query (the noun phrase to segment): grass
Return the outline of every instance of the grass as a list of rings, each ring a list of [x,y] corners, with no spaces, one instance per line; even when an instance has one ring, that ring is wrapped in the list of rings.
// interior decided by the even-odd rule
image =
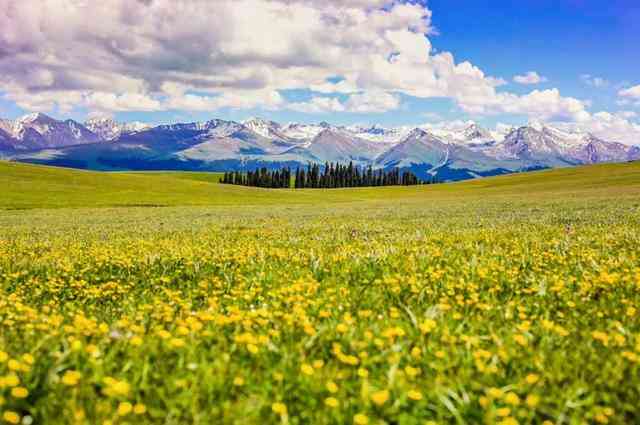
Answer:
[[[640,423],[640,270],[640,164],[603,165],[508,176],[452,184],[405,188],[276,191],[218,185],[215,175],[195,173],[95,173],[0,163],[0,184],[4,189],[0,209],[0,418],[9,423],[316,424],[467,424],[486,423],[519,424]]]
[[[212,206],[281,205],[318,204],[325,205],[348,202],[377,201],[421,202],[466,197],[475,199],[487,196],[578,196],[583,193],[588,196],[604,193],[636,193],[640,176],[640,163],[591,166],[526,173],[448,184],[414,187],[369,188],[320,190],[269,190],[217,184],[220,177],[219,173],[167,172],[137,173],[102,173],[5,162],[0,162],[0,187],[4,188],[3,195],[0,199],[0,208],[5,209],[113,207],[138,206]]]

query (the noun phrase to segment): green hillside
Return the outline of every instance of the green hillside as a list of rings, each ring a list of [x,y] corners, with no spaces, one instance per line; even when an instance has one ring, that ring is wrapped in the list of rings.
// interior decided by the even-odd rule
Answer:
[[[488,196],[558,196],[637,195],[640,188],[640,163],[612,164],[579,167],[510,175],[449,184],[413,187],[370,188],[319,190],[269,190],[217,184],[220,175],[215,173],[171,172],[131,173],[105,173],[5,162],[0,162],[0,185],[3,189],[3,195],[0,200],[0,209],[59,208],[64,207],[163,206],[285,205],[367,201],[420,201],[468,198],[484,198]]]

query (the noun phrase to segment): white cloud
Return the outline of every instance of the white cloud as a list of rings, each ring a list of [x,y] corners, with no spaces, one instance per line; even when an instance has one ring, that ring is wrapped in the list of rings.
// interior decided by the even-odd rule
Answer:
[[[370,91],[362,93],[351,95],[346,103],[346,108],[349,112],[362,113],[380,113],[396,109],[400,106],[400,100],[399,96],[390,93],[377,91]]]
[[[589,86],[597,88],[601,88],[608,87],[610,83],[609,81],[603,78],[599,77],[592,76],[589,74],[584,74],[580,76],[581,81],[585,84]]]
[[[320,114],[334,112],[345,112],[345,107],[337,98],[323,97],[314,97],[306,102],[290,103],[287,108],[299,112],[316,114]]]
[[[113,93],[99,92],[92,92],[85,96],[81,103],[93,110],[106,111],[158,111],[163,109],[161,102],[146,95],[138,93],[125,93],[118,95]]]
[[[576,130],[590,133],[598,137],[608,141],[613,141],[629,145],[640,145],[640,124],[633,123],[627,118],[633,118],[627,114],[613,114],[602,111],[588,116],[587,118],[580,122],[574,123],[557,123],[555,124],[567,129]]]
[[[525,85],[532,85],[539,84],[543,82],[547,82],[549,80],[545,77],[541,76],[535,71],[530,71],[523,75],[517,75],[512,79],[517,83]]]
[[[348,97],[346,101],[342,103],[338,98],[316,96],[305,102],[294,103],[287,105],[287,108],[300,112],[321,114],[320,113],[342,112],[361,113],[380,113],[396,109],[400,106],[400,100],[399,96],[386,92],[372,91],[354,94]]]
[[[618,93],[619,96],[623,98],[627,98],[636,100],[640,100],[640,85],[638,85],[626,89],[620,90]]]
[[[428,37],[434,32],[431,26],[431,11],[421,2],[401,2],[394,0],[105,0],[98,2],[82,0],[4,0],[0,5],[0,86],[10,99],[27,110],[68,109],[78,105],[105,112],[129,110],[148,111],[166,110],[211,111],[222,108],[287,108],[304,111],[381,112],[400,107],[400,94],[422,98],[450,98],[464,111],[477,114],[513,113],[539,118],[584,119],[586,103],[576,99],[562,97],[557,89],[532,92],[523,96],[497,90],[506,81],[488,75],[470,62],[457,63],[450,52],[435,52]],[[309,102],[286,104],[280,92],[307,88],[325,96],[315,96]],[[349,95],[348,100],[341,104],[332,94]],[[544,78],[533,72],[523,76],[528,80]]]
[[[524,115],[531,119],[569,121],[581,121],[587,118],[590,114],[586,111],[587,103],[578,99],[567,97],[562,97],[558,89],[550,89],[546,90],[535,90],[524,96],[519,96],[509,93],[498,93],[490,91],[479,93],[476,97],[461,98],[460,105],[464,111],[473,114],[511,114]]]

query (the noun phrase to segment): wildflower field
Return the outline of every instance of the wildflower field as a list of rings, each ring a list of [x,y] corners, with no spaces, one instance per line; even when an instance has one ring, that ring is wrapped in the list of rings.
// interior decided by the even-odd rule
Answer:
[[[102,174],[0,163],[0,408],[0,421],[11,424],[383,424],[640,424],[640,163],[577,168],[502,177],[455,184],[399,188],[273,191],[216,184],[217,176],[193,173]]]

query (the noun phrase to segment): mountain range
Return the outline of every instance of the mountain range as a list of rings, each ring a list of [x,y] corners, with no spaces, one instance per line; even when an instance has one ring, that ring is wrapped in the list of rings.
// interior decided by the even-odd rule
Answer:
[[[286,124],[255,118],[242,122],[220,120],[153,126],[139,122],[119,123],[109,119],[93,119],[81,124],[72,120],[59,121],[41,113],[35,113],[13,120],[0,120],[0,158],[16,161],[97,170],[187,170],[210,171],[250,170],[259,167],[271,168],[304,166],[310,162],[353,162],[357,165],[388,169],[395,167],[412,171],[422,178],[436,177],[443,182],[538,169],[605,162],[622,162],[640,159],[640,147],[603,140],[589,133],[569,132],[550,125],[534,124],[510,129],[501,133],[485,129],[473,122],[452,125],[388,128],[376,126],[334,126],[325,122],[317,124]]]

